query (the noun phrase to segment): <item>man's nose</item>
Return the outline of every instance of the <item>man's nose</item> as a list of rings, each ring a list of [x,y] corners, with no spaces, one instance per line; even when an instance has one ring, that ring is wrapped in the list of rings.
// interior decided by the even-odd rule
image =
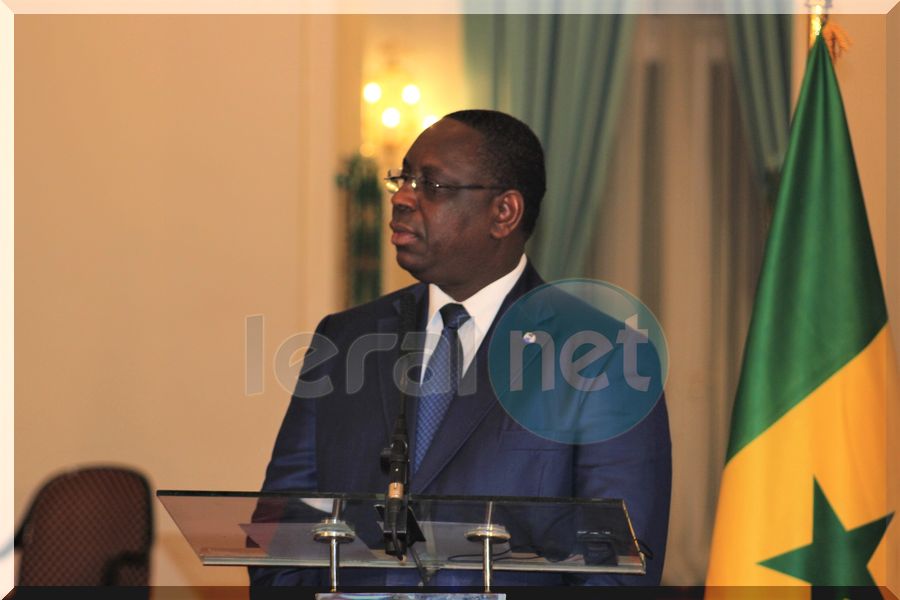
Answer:
[[[398,191],[391,196],[391,203],[394,208],[398,210],[415,210],[417,207],[417,200],[416,193],[408,181],[405,181]]]

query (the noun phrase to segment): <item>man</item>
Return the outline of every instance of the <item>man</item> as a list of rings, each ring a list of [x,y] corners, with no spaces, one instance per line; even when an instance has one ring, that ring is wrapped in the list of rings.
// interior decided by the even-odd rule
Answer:
[[[411,294],[415,302],[417,329],[433,334],[423,348],[428,369],[442,370],[441,340],[451,339],[462,348],[461,364],[449,363],[461,380],[449,399],[428,392],[429,375],[421,373],[423,397],[410,405],[412,494],[430,494],[625,498],[637,535],[656,555],[647,563],[647,576],[592,576],[589,583],[658,585],[666,540],[671,480],[671,455],[667,415],[663,399],[639,425],[608,441],[581,445],[563,444],[539,437],[521,428],[498,403],[488,379],[487,350],[495,322],[517,298],[544,283],[524,255],[524,246],[535,225],[545,188],[544,156],[539,140],[524,123],[496,111],[470,110],[451,113],[418,136],[403,161],[402,171],[388,174],[393,210],[391,228],[398,263],[422,283],[322,320],[273,450],[263,490],[385,493],[388,479],[379,466],[379,451],[388,445],[400,401],[393,373],[400,349],[370,353],[361,360],[354,343],[368,334],[397,334],[401,328],[401,297]],[[416,584],[417,575],[411,571],[356,570],[342,574],[342,585]],[[254,584],[324,584],[315,570],[254,569],[251,576]],[[554,585],[584,580],[563,575],[496,571],[493,579],[496,586],[523,584]],[[436,574],[432,585],[481,585],[480,571],[447,571]]]

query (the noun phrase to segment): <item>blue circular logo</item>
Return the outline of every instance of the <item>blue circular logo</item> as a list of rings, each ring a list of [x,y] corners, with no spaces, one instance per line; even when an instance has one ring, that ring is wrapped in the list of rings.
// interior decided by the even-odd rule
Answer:
[[[489,373],[495,394],[509,415],[528,431],[547,439],[572,444],[587,444],[611,439],[631,429],[647,416],[662,396],[668,368],[666,341],[661,326],[650,310],[626,290],[605,282],[585,279],[569,279],[546,284],[529,292],[513,304],[497,323],[489,348]]]

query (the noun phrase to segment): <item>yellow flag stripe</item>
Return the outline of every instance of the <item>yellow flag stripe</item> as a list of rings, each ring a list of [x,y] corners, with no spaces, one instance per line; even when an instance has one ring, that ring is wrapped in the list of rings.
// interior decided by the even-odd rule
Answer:
[[[813,477],[817,479],[845,528],[851,529],[884,516],[892,510],[887,500],[887,418],[888,378],[897,376],[889,327],[885,326],[865,349],[728,462],[723,475],[706,585],[787,585],[804,583],[794,578],[759,565],[761,561],[808,544],[812,541]],[[885,539],[869,563],[869,569],[877,583],[884,585],[886,574],[886,544],[898,544],[898,527],[889,527]]]

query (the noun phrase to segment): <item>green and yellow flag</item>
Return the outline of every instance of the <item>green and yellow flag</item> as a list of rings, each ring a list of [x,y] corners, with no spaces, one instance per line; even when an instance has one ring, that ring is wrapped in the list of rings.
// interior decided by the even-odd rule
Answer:
[[[895,507],[889,501],[888,482],[900,474],[888,472],[887,427],[889,394],[896,372],[885,302],[840,93],[829,53],[820,35],[810,53],[796,112],[756,297],[732,419],[730,439],[718,505],[706,585],[780,586],[785,585],[858,586],[885,585],[888,568],[888,538],[896,545],[898,523],[890,524]]]

